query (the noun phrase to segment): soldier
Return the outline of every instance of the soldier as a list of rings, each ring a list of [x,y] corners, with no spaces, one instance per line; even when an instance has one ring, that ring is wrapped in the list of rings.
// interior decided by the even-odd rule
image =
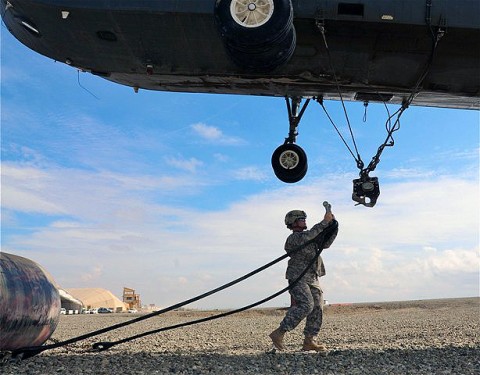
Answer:
[[[283,343],[285,333],[294,329],[306,317],[304,332],[305,337],[302,350],[328,353],[326,346],[315,342],[315,338],[318,334],[322,324],[323,306],[323,293],[319,283],[319,277],[325,275],[325,269],[322,258],[319,256],[316,263],[308,269],[304,276],[289,290],[292,299],[292,303],[279,327],[269,335],[275,347],[280,350],[286,349]],[[286,227],[293,231],[286,240],[285,247],[287,253],[316,238],[328,227],[335,222],[335,217],[331,212],[327,211],[322,221],[307,231],[306,218],[306,212],[299,210],[294,210],[287,213],[285,220]],[[286,277],[290,284],[299,277],[315,257],[318,246],[314,241],[292,253],[288,262]],[[333,243],[338,231],[338,226],[322,245],[322,248],[327,248]]]

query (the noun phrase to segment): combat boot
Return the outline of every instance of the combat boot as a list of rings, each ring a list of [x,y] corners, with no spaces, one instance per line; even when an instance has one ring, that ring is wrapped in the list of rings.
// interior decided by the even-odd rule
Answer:
[[[285,347],[283,341],[285,333],[285,331],[284,331],[279,327],[270,334],[269,337],[270,337],[272,341],[274,346],[279,350],[285,350]]]
[[[314,337],[312,336],[305,336],[305,337],[303,345],[302,350],[307,351],[315,351],[320,353],[327,354],[328,350],[326,346],[322,344],[318,343],[316,343]]]

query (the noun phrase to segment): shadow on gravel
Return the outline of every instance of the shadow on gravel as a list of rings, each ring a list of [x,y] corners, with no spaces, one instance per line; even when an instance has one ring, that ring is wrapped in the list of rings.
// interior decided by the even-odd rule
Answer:
[[[362,350],[337,350],[324,357],[314,353],[296,352],[247,354],[249,355],[221,354],[213,352],[194,352],[160,353],[140,352],[129,354],[124,351],[115,350],[99,353],[88,352],[79,354],[57,354],[41,355],[16,363],[9,363],[0,367],[1,374],[54,374],[65,373],[106,375],[117,374],[278,374],[386,374],[480,374],[480,346],[476,347],[456,347],[413,349],[389,349],[384,351]]]

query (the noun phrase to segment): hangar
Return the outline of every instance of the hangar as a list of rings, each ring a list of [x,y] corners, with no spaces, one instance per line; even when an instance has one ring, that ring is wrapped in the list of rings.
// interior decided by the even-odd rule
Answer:
[[[81,312],[81,311],[84,306],[82,301],[76,298],[65,290],[61,288],[58,288],[58,289],[60,295],[61,303],[61,307],[66,309],[66,311],[72,311],[72,313],[77,313]]]
[[[68,293],[78,300],[82,302],[84,308],[88,309],[95,308],[104,307],[112,309],[115,312],[121,312],[127,310],[126,304],[124,303],[111,292],[108,290],[101,288],[70,288],[66,290]]]

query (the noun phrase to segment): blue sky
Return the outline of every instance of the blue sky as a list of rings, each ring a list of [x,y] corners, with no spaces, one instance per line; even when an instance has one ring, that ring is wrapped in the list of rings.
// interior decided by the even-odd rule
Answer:
[[[283,254],[283,244],[289,233],[283,223],[285,213],[293,208],[307,211],[310,226],[323,217],[322,201],[330,201],[341,228],[336,243],[322,254],[328,271],[321,283],[329,302],[360,302],[479,296],[479,112],[472,111],[411,107],[402,116],[400,130],[395,133],[395,147],[385,149],[374,175],[379,178],[381,194],[375,208],[356,207],[351,199],[352,180],[358,177],[357,166],[317,103],[311,103],[300,125],[298,143],[308,154],[309,170],[305,179],[294,185],[277,181],[270,166],[271,153],[285,139],[289,127],[283,98],[150,92],[117,85],[40,56],[18,43],[2,26],[1,87],[2,211],[1,250],[29,258],[42,264],[62,287],[104,287],[120,297],[124,285],[140,292],[143,303],[166,306],[200,294],[240,276]],[[245,283],[192,305],[199,308],[240,307],[272,294],[285,286],[285,261]],[[369,105],[365,124],[363,103],[346,103],[361,156],[367,164],[385,138],[386,113],[383,105]],[[325,102],[347,140],[350,142],[339,102]],[[286,306],[289,299],[285,294],[266,305]]]

